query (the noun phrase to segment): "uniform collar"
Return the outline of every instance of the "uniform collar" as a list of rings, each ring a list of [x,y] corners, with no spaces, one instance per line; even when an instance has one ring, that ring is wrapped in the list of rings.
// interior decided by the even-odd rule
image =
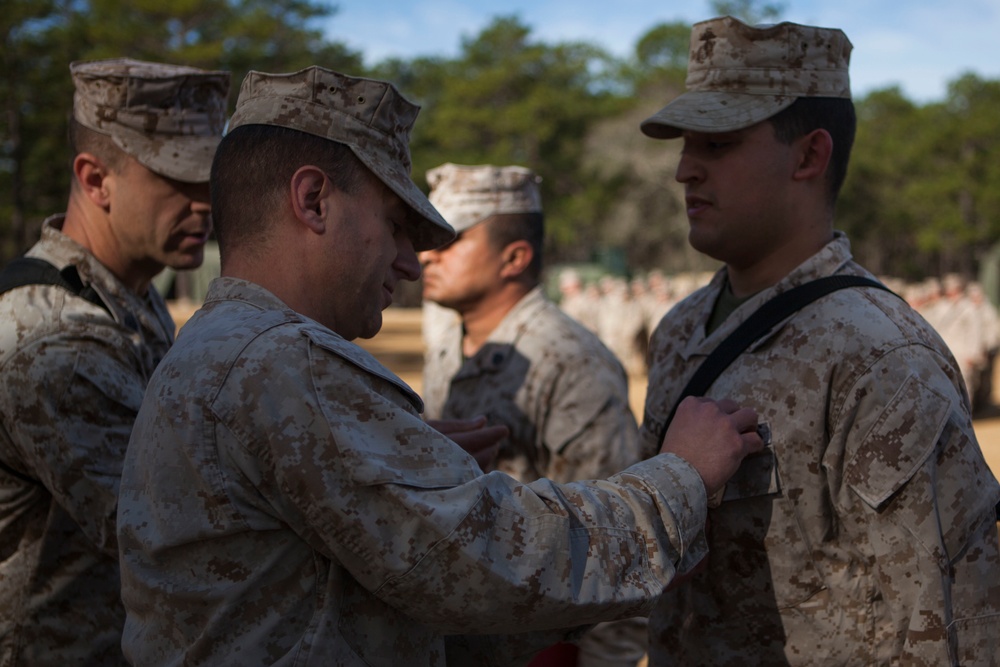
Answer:
[[[418,412],[423,412],[423,401],[413,389],[362,347],[346,339],[322,324],[295,311],[266,288],[246,280],[224,276],[215,279],[210,283],[205,300],[205,308],[224,302],[242,302],[281,322],[299,323],[305,334],[316,345],[370,374],[380,377],[397,387]]]
[[[832,239],[819,251],[790,272],[776,284],[757,293],[738,308],[709,336],[705,336],[705,322],[711,313],[712,305],[728,281],[725,267],[718,271],[707,286],[691,297],[699,301],[694,310],[702,314],[703,319],[695,329],[685,348],[685,355],[705,354],[719,344],[763,304],[779,294],[816,279],[838,273],[852,260],[849,240],[843,232],[835,231]]]
[[[83,284],[94,288],[111,310],[113,318],[127,328],[137,332],[141,326],[157,338],[172,342],[174,326],[162,298],[151,284],[146,295],[140,295],[131,290],[87,249],[62,232],[66,214],[58,214],[49,217],[43,223],[40,241],[29,255],[44,259],[60,270],[72,265],[76,268]]]

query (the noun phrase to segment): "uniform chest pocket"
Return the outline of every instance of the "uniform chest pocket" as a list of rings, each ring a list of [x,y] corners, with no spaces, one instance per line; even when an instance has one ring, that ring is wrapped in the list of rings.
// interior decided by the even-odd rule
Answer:
[[[726,502],[755,497],[780,494],[781,487],[776,454],[771,439],[770,428],[764,423],[758,430],[765,442],[765,448],[759,453],[745,458],[738,470],[726,484],[722,493],[721,502]]]

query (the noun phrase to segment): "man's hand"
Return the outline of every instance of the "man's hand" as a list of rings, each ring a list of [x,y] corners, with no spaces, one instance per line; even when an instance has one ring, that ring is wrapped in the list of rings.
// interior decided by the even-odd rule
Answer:
[[[756,430],[758,416],[753,409],[739,407],[734,401],[728,400],[715,401],[707,398],[687,397],[680,404],[661,444],[660,453],[672,453],[688,461],[701,475],[709,497],[716,493],[737,470],[745,456],[762,450],[763,442]]]
[[[467,420],[427,420],[428,425],[437,430],[451,439],[474,458],[484,472],[488,472],[493,469],[500,445],[500,441],[509,434],[509,429],[505,425],[493,426],[486,426],[486,417],[482,416]]]

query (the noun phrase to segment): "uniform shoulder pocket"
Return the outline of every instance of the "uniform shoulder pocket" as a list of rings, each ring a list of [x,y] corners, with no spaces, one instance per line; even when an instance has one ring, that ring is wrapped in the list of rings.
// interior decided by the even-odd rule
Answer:
[[[879,508],[908,481],[933,452],[948,420],[952,405],[948,398],[915,376],[910,375],[883,410],[875,424],[865,436],[858,450],[847,464],[844,476],[845,483],[865,502],[873,508]]]

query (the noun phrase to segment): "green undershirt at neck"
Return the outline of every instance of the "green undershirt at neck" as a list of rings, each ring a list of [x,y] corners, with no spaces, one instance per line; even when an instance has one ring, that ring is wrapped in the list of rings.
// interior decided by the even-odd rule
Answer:
[[[740,306],[754,296],[754,293],[745,297],[736,297],[733,293],[727,277],[713,308],[712,312],[706,324],[706,335],[710,335],[715,330],[724,322],[726,318]]]

